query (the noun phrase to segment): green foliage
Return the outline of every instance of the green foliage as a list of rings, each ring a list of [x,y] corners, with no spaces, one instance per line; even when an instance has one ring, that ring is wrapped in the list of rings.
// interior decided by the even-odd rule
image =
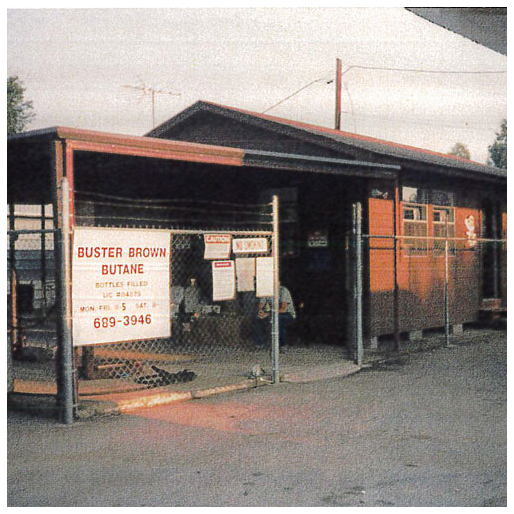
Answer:
[[[24,89],[18,77],[14,76],[7,79],[7,135],[13,135],[22,132],[25,128],[34,118],[32,101],[24,101]]]
[[[490,159],[490,163],[498,168],[507,169],[507,120],[505,119],[502,123],[501,127],[500,132],[496,134],[496,139],[494,143],[488,148],[489,152]]]
[[[470,153],[468,148],[464,144],[460,143],[456,143],[448,153],[451,155],[457,156],[466,159],[470,160]]]

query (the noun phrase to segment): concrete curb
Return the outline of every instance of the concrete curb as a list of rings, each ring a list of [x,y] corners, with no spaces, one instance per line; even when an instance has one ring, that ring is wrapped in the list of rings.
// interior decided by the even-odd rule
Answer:
[[[270,381],[262,377],[258,377],[231,384],[209,388],[186,391],[163,391],[156,393],[142,395],[140,390],[129,393],[103,395],[101,399],[90,396],[80,399],[78,406],[78,419],[82,420],[102,416],[119,415],[141,409],[155,407],[182,401],[205,398],[211,396],[248,389],[270,384]],[[8,409],[28,413],[46,418],[58,418],[59,411],[56,405],[55,395],[47,394],[34,394],[22,392],[10,392],[8,396]]]
[[[164,391],[154,392],[135,390],[137,391],[85,396],[80,399],[78,407],[78,416],[80,420],[102,416],[118,415],[141,409],[195,399],[199,399],[221,394],[249,389],[272,384],[270,378],[262,376],[226,385],[202,389],[194,389],[187,391]],[[333,378],[353,375],[364,369],[399,359],[412,354],[428,352],[438,349],[445,348],[444,342],[440,340],[421,343],[411,348],[404,348],[399,352],[392,351],[378,352],[374,355],[369,355],[360,366],[349,361],[321,365],[280,374],[280,383],[306,383]],[[59,414],[56,404],[54,394],[37,394],[16,391],[8,393],[8,409],[26,412],[38,416],[57,419]]]
[[[333,378],[348,376],[359,372],[362,368],[362,366],[361,366],[347,362],[341,364],[326,365],[314,368],[284,374],[281,378],[281,382],[300,383],[306,383]]]

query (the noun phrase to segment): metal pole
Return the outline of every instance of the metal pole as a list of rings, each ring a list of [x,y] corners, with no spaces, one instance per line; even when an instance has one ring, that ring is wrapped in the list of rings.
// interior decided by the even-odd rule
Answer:
[[[360,202],[353,205],[353,241],[355,263],[354,268],[353,291],[353,298],[354,306],[353,310],[354,318],[353,322],[354,326],[353,334],[354,338],[353,342],[354,350],[354,360],[357,365],[361,365],[363,358],[363,345],[362,326],[363,322],[362,317],[362,275],[363,271],[362,264],[362,207]]]
[[[448,238],[446,238],[445,243],[445,268],[444,291],[445,319],[445,345],[446,347],[450,346],[450,324],[449,301],[449,292],[448,269]]]
[[[46,226],[45,209],[45,205],[43,202],[41,205],[41,227],[42,231],[41,236],[41,284],[42,306],[41,313],[44,318],[46,315],[46,251]]]
[[[498,257],[499,255],[497,243],[493,241],[492,246],[493,274],[493,296],[495,299],[499,298],[499,274]],[[491,220],[492,238],[496,240],[498,237],[498,206],[496,202],[494,202],[491,214],[492,219]]]
[[[61,206],[59,210],[61,231],[58,236],[58,245],[60,272],[57,278],[60,282],[60,314],[59,318],[60,330],[60,375],[61,379],[58,383],[59,390],[58,395],[61,400],[60,411],[61,422],[69,425],[73,422],[74,393],[73,380],[73,357],[71,331],[71,306],[70,283],[70,233],[69,188],[67,178],[62,177],[60,187],[60,196]]]
[[[277,194],[272,197],[272,210],[273,228],[272,245],[273,267],[273,298],[272,321],[272,382],[277,385],[280,381],[279,370],[279,200]]]
[[[10,327],[11,337],[11,351],[16,352],[21,350],[18,327],[17,290],[16,255],[16,243],[17,235],[15,232],[15,219],[14,204],[9,203],[9,228],[10,232],[9,243],[10,279],[11,311]]]
[[[393,228],[394,232],[393,237],[393,278],[394,282],[393,285],[393,309],[394,341],[395,351],[400,352],[400,304],[398,278],[398,218],[399,196],[399,186],[398,181],[396,181],[395,188],[395,196],[393,204]]]
[[[342,100],[342,64],[340,59],[336,59],[336,90],[335,123],[335,129],[340,131],[341,127]]]

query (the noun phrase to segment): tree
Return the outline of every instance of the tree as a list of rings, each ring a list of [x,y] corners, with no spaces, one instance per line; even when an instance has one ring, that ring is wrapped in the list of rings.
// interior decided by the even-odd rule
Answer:
[[[469,160],[470,158],[470,154],[469,150],[466,145],[465,145],[461,143],[456,143],[448,153],[450,155],[452,155],[460,157]]]
[[[32,101],[25,101],[24,96],[25,89],[17,76],[7,78],[7,135],[13,135],[22,132],[25,128],[34,118]]]
[[[502,169],[507,169],[507,121],[508,120],[504,119],[501,126],[500,132],[496,134],[496,140],[492,145],[488,147],[490,159],[488,163]]]

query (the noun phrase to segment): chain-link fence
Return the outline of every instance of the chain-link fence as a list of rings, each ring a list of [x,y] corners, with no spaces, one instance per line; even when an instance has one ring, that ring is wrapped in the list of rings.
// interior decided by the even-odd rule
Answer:
[[[493,320],[506,314],[506,273],[507,269],[506,240],[495,239],[398,236],[377,235],[361,235],[362,251],[369,256],[369,264],[364,275],[365,289],[369,288],[369,294],[362,297],[363,314],[359,322],[363,328],[363,338],[375,346],[380,337],[395,338],[397,349],[401,339],[420,338],[424,330],[442,329],[449,344],[452,333],[460,333],[464,324],[487,320]]]
[[[203,201],[180,200],[172,202],[140,201],[97,195],[93,198],[77,193],[74,213],[75,223],[69,240],[65,239],[64,229],[54,230],[33,229],[13,230],[14,222],[8,234],[8,387],[11,392],[16,379],[18,392],[55,394],[60,406],[73,400],[74,410],[81,398],[102,393],[131,391],[172,385],[174,389],[202,390],[257,377],[277,381],[272,334],[278,338],[278,322],[274,319],[277,243],[273,236],[278,233],[278,203],[245,205]],[[80,297],[80,273],[74,267],[77,236],[82,230],[90,230],[85,256],[117,237],[139,240],[141,234],[162,234],[169,243],[166,259],[166,275],[159,278],[165,282],[169,331],[166,336],[146,337],[144,327],[152,322],[151,302],[158,284],[146,282],[144,276],[106,277],[110,282],[93,282],[93,288],[110,287],[101,291],[101,301],[90,296]],[[134,337],[95,337],[118,324],[124,326]],[[133,267],[147,250],[134,243]],[[87,336],[76,337],[75,325],[85,326]],[[141,310],[139,315],[125,308],[130,305]],[[72,391],[64,384],[71,375]],[[73,344],[71,354],[62,350]],[[101,242],[93,239],[101,233]],[[68,261],[69,271],[62,264]]]
[[[260,232],[223,233],[230,242],[259,242],[269,250],[246,257],[235,257],[231,250],[224,260],[206,260],[206,240],[213,233],[190,232],[182,230],[178,233],[171,231],[170,315],[171,337],[88,345],[76,349],[76,363],[79,381],[79,393],[88,391],[87,381],[106,379],[115,380],[128,386],[151,387],[173,384],[187,384],[194,381],[193,387],[214,387],[234,380],[248,378],[256,364],[270,373],[271,329],[271,315],[261,320],[258,315],[260,305],[265,299],[257,297],[254,282],[257,262],[260,257],[269,257],[271,250],[271,235]],[[230,264],[228,272],[234,278],[232,298],[217,300],[216,275],[214,268],[218,263]],[[94,314],[92,328],[107,328],[119,321],[116,314]],[[128,282],[118,291],[122,295],[138,294],[144,289]],[[127,316],[122,313],[121,321],[135,327],[146,320],[134,314]],[[125,308],[122,300],[120,308]]]
[[[54,254],[54,230],[46,229],[22,229],[9,231],[7,245],[8,252],[7,267],[7,329],[8,351],[8,390],[12,390],[15,380],[23,379],[28,389],[24,392],[53,392],[55,388],[55,381],[57,338],[56,324],[57,320],[56,303],[56,270]]]
[[[62,321],[69,317],[75,329],[82,321],[65,312],[65,291],[79,294],[78,273],[72,276],[67,287],[61,261],[73,264],[79,231],[89,230],[93,236],[103,232],[99,240],[91,239],[83,254],[93,255],[97,248],[116,248],[116,238],[123,237],[137,249],[138,234],[163,234],[169,245],[165,282],[167,290],[167,336],[143,336],[154,314],[146,306],[155,291],[145,292],[144,278],[108,278],[110,291],[100,290],[104,302],[85,301],[78,313],[85,321],[86,338],[74,340],[68,367],[73,379],[75,401],[98,393],[132,391],[172,385],[176,390],[212,388],[259,375],[276,380],[278,345],[278,282],[273,274],[278,272],[278,208],[270,203],[246,205],[201,200],[139,201],[76,192],[72,238],[67,245],[60,229],[11,229],[8,233],[8,351],[10,379],[23,381],[27,392],[55,393],[58,380],[62,380],[64,357],[57,350],[57,341],[66,336]],[[348,273],[351,294],[348,300],[348,351],[359,364],[365,352],[382,338],[393,336],[398,349],[401,338],[414,338],[427,329],[443,329],[449,343],[452,333],[461,330],[463,324],[506,314],[506,240],[473,238],[400,236],[361,234],[360,212],[354,212],[353,244],[349,246]],[[133,337],[96,338],[96,334],[120,325],[133,333]],[[141,313],[124,313],[124,303],[138,303]],[[80,297],[70,295],[69,305],[79,306]],[[106,283],[93,281],[98,290]],[[63,249],[70,249],[65,259]]]

